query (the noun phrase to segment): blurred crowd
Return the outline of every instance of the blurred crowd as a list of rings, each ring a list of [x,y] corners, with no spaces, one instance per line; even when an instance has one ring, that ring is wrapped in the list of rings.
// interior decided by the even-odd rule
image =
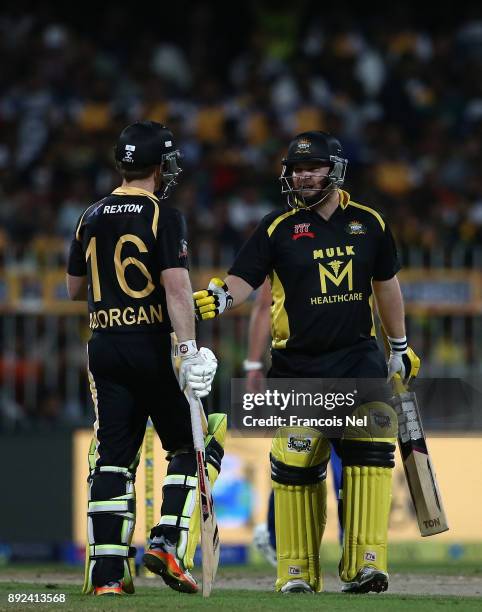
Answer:
[[[349,161],[346,186],[353,198],[388,213],[400,246],[428,247],[482,244],[482,16],[467,4],[457,18],[439,13],[424,19],[416,7],[390,8],[391,15],[347,14],[345,8],[330,7],[329,14],[318,3],[303,1],[288,9],[269,3],[243,3],[236,18],[215,3],[188,3],[181,1],[147,23],[146,16],[107,2],[102,13],[94,16],[35,6],[30,13],[17,8],[5,9],[0,18],[0,46],[3,59],[0,77],[0,246],[13,245],[21,253],[68,241],[78,217],[87,205],[107,193],[120,182],[111,159],[113,143],[125,124],[145,117],[165,123],[174,131],[182,152],[184,172],[172,202],[187,214],[194,254],[199,245],[233,254],[262,216],[283,204],[279,186],[280,161],[293,134],[308,129],[324,129],[340,137]]]
[[[278,179],[289,140],[298,132],[319,128],[339,136],[349,161],[346,188],[355,200],[386,212],[402,252],[460,249],[471,253],[482,241],[482,13],[476,2],[467,2],[456,11],[441,6],[427,11],[411,2],[392,6],[377,14],[364,9],[302,0],[288,4],[248,0],[234,9],[229,3],[180,1],[148,12],[134,12],[135,7],[106,1],[95,15],[76,4],[43,7],[41,3],[2,3],[0,26],[0,268],[14,264],[38,269],[38,263],[61,268],[78,216],[91,203],[108,193],[121,182],[113,164],[113,144],[124,126],[143,117],[165,123],[173,130],[183,157],[181,181],[170,201],[187,215],[192,260],[195,266],[227,265],[258,221],[269,211],[284,204]],[[11,345],[0,360],[0,384],[9,381],[11,403],[4,402],[3,412],[28,415],[49,425],[70,414],[55,376],[48,386],[41,371],[42,353],[32,357],[28,340],[22,350]],[[59,379],[64,380],[72,359],[83,369],[83,354],[67,357],[67,342],[61,343]],[[79,396],[72,406],[72,422],[86,414],[85,384],[78,382]],[[8,333],[3,327],[0,335],[4,344]]]

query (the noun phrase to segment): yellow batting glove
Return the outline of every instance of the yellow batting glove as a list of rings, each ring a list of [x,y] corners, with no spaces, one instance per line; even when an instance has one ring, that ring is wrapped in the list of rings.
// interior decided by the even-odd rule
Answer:
[[[420,368],[420,359],[408,345],[406,337],[400,338],[394,338],[388,337],[391,349],[388,364],[388,378],[389,382],[397,373],[407,386],[411,379],[418,375]]]
[[[196,291],[193,295],[195,312],[197,320],[203,320],[212,319],[221,314],[232,306],[233,300],[224,281],[218,278],[212,278],[208,286],[207,290]]]

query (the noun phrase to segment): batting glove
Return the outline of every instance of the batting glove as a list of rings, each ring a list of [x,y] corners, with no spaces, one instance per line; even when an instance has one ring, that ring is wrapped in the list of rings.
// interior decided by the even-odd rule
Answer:
[[[205,320],[215,318],[231,307],[233,302],[233,299],[229,292],[226,284],[220,278],[212,278],[208,286],[207,290],[196,291],[193,295],[195,312],[197,320]]]
[[[400,338],[392,338],[388,337],[391,349],[388,364],[388,382],[392,379],[395,374],[399,374],[405,385],[408,384],[411,379],[417,376],[420,368],[420,359],[408,345],[406,337]]]
[[[195,340],[189,340],[176,345],[174,351],[174,356],[182,358],[179,371],[179,382],[180,386],[183,391],[189,386],[198,398],[206,397],[210,393],[212,384],[217,368],[217,359],[210,349],[202,347],[198,350]]]

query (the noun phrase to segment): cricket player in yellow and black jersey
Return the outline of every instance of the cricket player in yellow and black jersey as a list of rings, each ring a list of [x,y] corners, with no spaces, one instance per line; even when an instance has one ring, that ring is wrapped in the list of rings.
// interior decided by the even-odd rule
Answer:
[[[272,366],[268,376],[287,378],[329,378],[384,379],[398,373],[406,380],[418,373],[419,359],[406,344],[403,302],[396,274],[400,268],[391,231],[380,213],[368,206],[353,201],[349,193],[341,189],[344,182],[347,163],[338,140],[329,134],[313,131],[300,134],[290,143],[281,174],[282,193],[286,194],[290,210],[284,213],[274,212],[265,217],[240,251],[225,280],[212,279],[208,289],[194,294],[197,317],[203,319],[211,318],[244,301],[268,276],[271,283]],[[388,585],[387,560],[387,529],[397,423],[396,415],[388,402],[388,388],[382,385],[380,395],[357,406],[357,415],[368,417],[366,428],[346,429],[342,441],[334,441],[339,447],[343,463],[342,512],[344,535],[340,574],[346,592],[384,591]],[[283,593],[319,591],[323,588],[318,558],[326,517],[326,464],[329,458],[329,446],[326,437],[316,429],[298,428],[279,428],[273,441],[271,453],[272,479],[274,489],[278,577],[275,588]],[[391,344],[391,352],[388,367],[375,339],[372,315],[372,295],[376,300],[378,310]],[[309,444],[288,444],[293,438],[301,441],[309,439]]]
[[[129,126],[121,133],[115,151],[117,167],[123,179],[122,185],[106,197],[88,207],[79,219],[72,242],[68,263],[67,286],[72,299],[87,299],[92,336],[88,344],[88,373],[96,417],[89,461],[88,538],[84,592],[99,595],[115,595],[134,591],[128,560],[134,554],[131,543],[135,522],[135,473],[147,420],[150,416],[168,456],[169,464],[164,485],[160,522],[151,531],[151,546],[144,556],[145,565],[176,590],[193,593],[199,588],[189,571],[199,532],[198,519],[194,512],[197,481],[189,405],[183,391],[188,385],[199,398],[209,394],[217,365],[215,357],[208,348],[197,349],[191,284],[189,279],[185,222],[180,212],[164,203],[181,171],[173,135],[165,126],[146,120]],[[206,457],[219,472],[226,421],[224,415],[209,415]],[[174,367],[174,357],[180,360],[179,373]],[[176,343],[171,345],[174,330]]]

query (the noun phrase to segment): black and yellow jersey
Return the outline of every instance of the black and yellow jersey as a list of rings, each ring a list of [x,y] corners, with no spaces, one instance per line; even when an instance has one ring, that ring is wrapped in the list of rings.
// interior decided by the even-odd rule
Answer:
[[[170,268],[188,268],[185,220],[179,211],[162,203],[150,192],[132,187],[123,187],[115,190],[108,196],[88,207],[80,217],[71,246],[67,271],[72,276],[88,276],[88,292],[89,324],[92,330],[107,332],[130,332],[134,331],[170,333],[172,329],[167,310],[165,291],[161,283],[161,271]]]
[[[333,351],[350,346],[374,335],[371,305],[371,280],[383,281],[392,278],[400,269],[393,237],[383,217],[374,209],[352,201],[348,193],[340,190],[340,204],[327,222],[317,213],[308,209],[294,209],[284,213],[274,212],[265,217],[243,247],[228,273],[242,278],[254,288],[260,287],[267,275],[270,279],[273,299],[271,313],[273,349],[290,349],[311,354]]]

